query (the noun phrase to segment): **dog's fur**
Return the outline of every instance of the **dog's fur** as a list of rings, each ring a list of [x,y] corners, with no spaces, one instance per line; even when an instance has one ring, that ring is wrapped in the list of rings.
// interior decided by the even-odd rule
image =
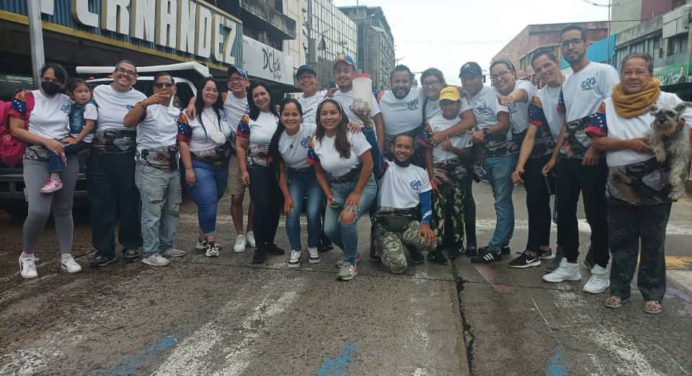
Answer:
[[[692,102],[684,102],[671,109],[666,108],[662,109],[652,106],[649,111],[654,117],[653,128],[648,137],[649,144],[658,161],[670,168],[670,178],[671,192],[669,196],[672,200],[677,200],[685,195],[685,182],[688,176],[688,171],[687,167],[690,155],[689,134],[689,127],[682,116],[688,107],[692,107]]]

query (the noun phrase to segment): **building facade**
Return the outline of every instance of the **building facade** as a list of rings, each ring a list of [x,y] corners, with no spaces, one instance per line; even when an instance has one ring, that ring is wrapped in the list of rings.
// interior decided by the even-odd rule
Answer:
[[[356,61],[359,70],[369,74],[373,82],[373,87],[382,90],[389,87],[389,80],[390,74],[396,63],[394,44],[394,40],[389,25],[381,7],[353,6],[355,7],[340,7],[339,9],[356,23],[357,27],[357,56]]]

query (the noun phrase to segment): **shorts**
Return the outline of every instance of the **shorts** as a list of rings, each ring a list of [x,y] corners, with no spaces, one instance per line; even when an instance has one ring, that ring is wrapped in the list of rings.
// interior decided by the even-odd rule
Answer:
[[[228,175],[227,192],[232,195],[243,194],[247,188],[242,181],[241,173],[239,167],[237,155],[231,154],[229,159],[228,166]]]

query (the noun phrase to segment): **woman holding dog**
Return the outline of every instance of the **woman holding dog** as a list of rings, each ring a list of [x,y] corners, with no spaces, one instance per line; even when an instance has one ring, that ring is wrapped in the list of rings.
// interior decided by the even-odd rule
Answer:
[[[643,311],[653,314],[662,312],[663,307],[661,303],[666,290],[665,247],[666,229],[672,205],[670,178],[671,166],[670,159],[661,164],[656,158],[648,137],[655,119],[650,108],[654,107],[672,109],[682,102],[675,94],[662,92],[659,81],[653,78],[653,58],[646,53],[632,53],[624,58],[621,65],[620,82],[614,89],[612,96],[602,103],[598,112],[591,117],[587,131],[593,138],[593,146],[605,152],[609,169],[607,185],[608,204],[609,244],[612,255],[612,264],[610,276],[610,295],[605,302],[607,308],[619,308],[630,299],[630,285],[636,268],[639,245],[641,241],[640,263],[637,284],[645,302]]]

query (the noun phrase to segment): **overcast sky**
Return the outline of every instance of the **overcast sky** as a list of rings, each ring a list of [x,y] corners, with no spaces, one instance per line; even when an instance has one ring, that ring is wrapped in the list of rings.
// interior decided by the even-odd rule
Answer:
[[[590,4],[607,4],[607,0],[358,0],[333,0],[337,6],[353,6],[358,5],[381,6],[393,33],[398,63],[405,64],[417,73],[429,67],[437,67],[444,72],[448,83],[459,84],[458,71],[463,62],[475,60],[486,70],[492,57],[525,27],[529,24],[555,23],[608,20],[608,7],[601,7]]]

